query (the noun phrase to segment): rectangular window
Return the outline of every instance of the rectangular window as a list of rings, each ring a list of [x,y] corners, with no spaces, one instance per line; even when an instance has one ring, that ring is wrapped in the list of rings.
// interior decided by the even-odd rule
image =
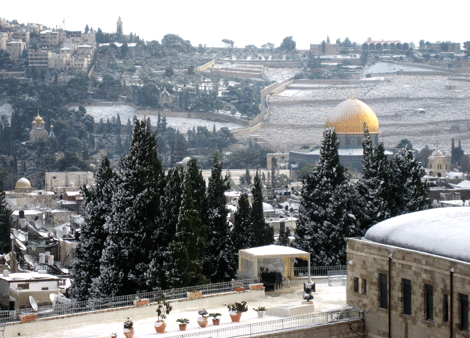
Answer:
[[[443,322],[449,322],[449,295],[445,294],[444,293],[443,306]]]
[[[354,292],[358,293],[359,291],[359,278],[355,277],[354,278]]]
[[[426,320],[428,320],[432,321],[433,319],[433,286],[431,285],[425,285],[425,291],[426,311]]]
[[[464,331],[468,331],[469,329],[469,310],[468,295],[459,294],[460,302],[460,314],[461,330]]]
[[[362,292],[363,294],[367,294],[367,281],[368,280],[364,279],[362,281]]]
[[[407,279],[403,279],[403,314],[407,315],[411,315],[412,313],[412,298],[411,281]]]
[[[385,274],[379,273],[379,307],[383,309],[388,309],[388,297],[387,293],[388,287],[387,274]]]

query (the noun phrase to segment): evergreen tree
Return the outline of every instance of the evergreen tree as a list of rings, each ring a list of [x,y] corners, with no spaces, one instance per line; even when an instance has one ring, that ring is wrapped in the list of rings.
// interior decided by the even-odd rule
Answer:
[[[192,194],[195,208],[199,213],[201,220],[206,220],[207,210],[206,183],[203,176],[201,171],[198,166],[196,158],[191,158],[187,164],[187,173],[189,174],[192,188],[193,189]]]
[[[100,261],[104,244],[108,234],[104,228],[105,221],[111,210],[111,200],[113,189],[112,181],[114,175],[111,169],[109,160],[105,157],[103,157],[96,174],[95,186],[90,189],[83,187],[84,200],[83,211],[85,222],[81,228],[80,241],[75,251],[72,271],[73,283],[69,292],[73,298],[81,301],[89,298],[92,280],[100,275]]]
[[[262,186],[258,171],[257,170],[254,180],[252,192],[253,199],[251,211],[251,217],[252,229],[253,237],[249,240],[252,247],[264,246],[265,245],[273,244],[274,240],[274,235],[273,228],[266,223],[264,215],[263,207],[263,203]]]
[[[9,253],[11,250],[10,229],[12,225],[12,221],[11,216],[12,212],[9,207],[6,201],[5,194],[3,187],[3,183],[4,182],[0,181],[0,253]]]
[[[390,161],[391,181],[391,187],[390,191],[392,196],[390,204],[391,217],[411,212],[422,210],[429,208],[429,200],[427,196],[429,188],[427,184],[421,180],[425,174],[422,164],[413,157],[411,150],[406,147],[398,152]]]
[[[389,199],[391,194],[390,187],[390,176],[389,163],[385,154],[385,150],[382,143],[377,146],[373,146],[371,138],[367,128],[366,127],[364,132],[363,147],[362,177],[355,185],[357,196],[355,208],[358,219],[359,227],[362,229],[358,235],[364,235],[367,230],[373,225],[390,217],[390,206]]]
[[[92,282],[93,294],[98,297],[113,296],[135,293],[139,291],[148,289],[146,282],[146,275],[152,251],[161,244],[153,241],[153,236],[160,213],[160,197],[163,172],[157,154],[156,136],[152,134],[146,121],[136,121],[129,152],[121,159],[116,174],[116,183],[111,203],[111,213],[106,219],[105,227],[108,233],[101,261],[100,271],[101,275]]]
[[[279,236],[276,242],[277,245],[288,246],[290,246],[291,243],[289,238],[291,234],[290,231],[291,230],[287,227],[280,229]]]
[[[181,205],[182,193],[183,172],[181,167],[177,167],[169,170],[165,181],[166,181],[160,201],[161,214],[158,220],[158,227],[154,230],[152,242],[161,244],[152,251],[151,261],[147,275],[148,285],[154,288],[158,288],[165,289],[169,288],[168,280],[163,267],[167,257],[168,246],[175,237],[178,220],[179,210]]]
[[[215,155],[208,187],[207,195],[208,215],[207,213],[208,238],[207,247],[205,251],[205,264],[204,268],[205,274],[213,282],[218,282],[230,280],[235,276],[236,270],[235,251],[231,238],[229,226],[227,219],[228,211],[226,207],[226,203],[225,192],[230,189],[229,177],[222,177],[222,164]]]
[[[339,143],[334,129],[327,129],[324,133],[324,137],[321,145],[319,162],[315,166],[312,172],[304,181],[301,196],[301,201],[299,209],[299,217],[295,234],[295,246],[300,249],[311,253],[311,260],[314,265],[331,265],[344,264],[343,256],[339,251],[344,242],[336,243],[338,239],[344,237],[345,228],[349,226],[352,216],[345,207],[349,205],[348,184],[345,175],[345,170],[339,161],[338,149]]]
[[[164,266],[165,275],[167,279],[170,288],[180,287],[205,283],[206,279],[203,274],[203,262],[202,253],[205,249],[207,232],[206,228],[201,225],[201,220],[197,211],[195,210],[193,202],[191,180],[190,175],[186,173],[183,184],[183,195],[179,212],[175,238],[170,244],[167,257],[169,258]]]
[[[251,240],[253,236],[251,218],[251,208],[248,197],[247,193],[243,192],[240,196],[238,202],[238,206],[237,210],[234,215],[234,224],[232,233],[232,237],[235,250],[236,254],[241,249],[249,248],[252,247]]]

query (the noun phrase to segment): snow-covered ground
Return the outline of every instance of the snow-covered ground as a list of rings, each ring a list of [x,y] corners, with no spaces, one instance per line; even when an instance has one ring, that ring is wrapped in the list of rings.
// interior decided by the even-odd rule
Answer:
[[[422,72],[433,71],[428,69],[419,67],[409,66],[394,64],[383,62],[379,62],[369,67],[364,71],[364,75],[368,74],[381,73],[385,74],[388,73],[395,73],[400,71],[403,72]]]
[[[104,106],[84,106],[88,114],[94,118],[96,124],[102,119],[105,124],[108,119],[111,121],[117,117],[118,113],[122,124],[126,125],[128,120],[133,121],[134,115],[139,119],[146,118],[150,118],[152,126],[157,126],[158,116],[156,115],[144,115],[138,112],[134,107],[128,105],[114,104],[116,105]],[[218,131],[221,127],[226,127],[232,129],[240,128],[240,125],[234,123],[224,122],[214,122],[202,119],[196,119],[173,117],[166,117],[167,125],[185,134],[188,130],[198,126],[205,126],[211,131],[214,125]],[[78,108],[74,106],[69,109],[75,109]]]
[[[302,297],[303,291],[302,286],[292,287],[290,293],[267,293],[265,297],[248,303],[249,311],[242,314],[241,323],[232,323],[228,314],[227,306],[221,304],[217,304],[217,298],[214,298],[214,306],[206,309],[209,313],[222,313],[219,329],[228,328],[226,327],[273,320],[282,319],[280,317],[268,316],[266,314],[264,318],[258,318],[257,314],[252,308],[262,306],[268,308],[277,306],[300,305],[303,301]],[[77,316],[77,326],[64,329],[47,331],[27,336],[30,338],[42,338],[46,337],[63,338],[70,338],[74,337],[87,338],[109,338],[114,331],[120,338],[125,336],[122,332],[123,326],[123,321],[116,321],[104,322],[97,324],[81,324],[80,320],[80,316]],[[326,282],[316,283],[316,293],[314,293],[314,299],[315,313],[341,308],[346,305],[346,290],[345,286],[338,285],[328,286]],[[180,335],[176,319],[181,318],[188,318],[190,322],[185,333],[193,333],[202,330],[209,330],[214,328],[210,320],[207,328],[200,328],[197,323],[198,314],[197,313],[198,309],[193,309],[190,311],[179,311],[173,310],[166,320],[167,326],[165,334],[158,334],[158,337],[170,337]],[[148,317],[140,318],[130,318],[134,322],[135,334],[134,338],[153,337],[157,335],[153,326],[156,317],[154,311],[150,311]]]
[[[368,104],[377,115],[380,123],[381,139],[387,147],[395,147],[402,138],[408,138],[417,149],[427,146],[433,148],[437,142],[441,150],[450,151],[451,138],[462,141],[464,149],[470,148],[470,82],[456,80],[450,77],[440,76],[393,75],[374,81],[365,81],[358,85],[332,84],[327,86],[315,84],[294,84],[282,92],[273,96],[269,101],[270,109],[269,121],[252,136],[265,141],[275,151],[286,151],[299,148],[303,145],[318,145],[321,141],[327,115],[337,104],[351,97],[351,90],[354,90],[354,97]]]

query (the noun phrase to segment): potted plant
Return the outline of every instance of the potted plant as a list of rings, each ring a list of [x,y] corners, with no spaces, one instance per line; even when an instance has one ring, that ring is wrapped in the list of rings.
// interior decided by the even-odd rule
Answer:
[[[117,338],[117,334],[116,333],[112,333],[111,336],[111,338]]]
[[[198,291],[196,288],[192,288],[190,292],[187,292],[187,295],[190,300],[202,298],[202,291]]]
[[[124,335],[128,338],[132,338],[133,337],[135,332],[133,327],[133,323],[128,317],[126,321],[125,320],[123,327],[124,325],[123,331]]]
[[[227,305],[232,322],[239,322],[241,317],[241,313],[248,311],[248,308],[246,304],[246,300],[241,302],[235,302]]]
[[[157,306],[156,310],[157,314],[157,320],[154,324],[155,329],[157,333],[163,333],[165,332],[166,324],[164,320],[171,311],[172,310],[172,306],[167,302],[166,303],[165,299],[163,295],[157,300]]]
[[[254,308],[254,310],[258,313],[258,317],[262,318],[263,316],[264,318],[264,313],[266,312],[266,308],[264,307],[257,307],[259,308]]]
[[[137,306],[141,306],[148,305],[149,303],[149,299],[141,299],[140,297],[136,296],[134,300],[134,305]]]
[[[182,331],[186,331],[187,324],[189,324],[189,319],[185,318],[182,318],[175,320],[180,323],[179,325],[179,329]]]
[[[204,309],[202,309],[198,311],[198,313],[200,316],[197,321],[198,321],[199,326],[203,328],[207,326],[208,322],[208,321],[207,317],[209,316],[208,312]]]
[[[212,319],[213,325],[219,325],[220,323],[220,318],[217,318],[222,315],[219,313],[210,313],[209,316],[213,318]]]

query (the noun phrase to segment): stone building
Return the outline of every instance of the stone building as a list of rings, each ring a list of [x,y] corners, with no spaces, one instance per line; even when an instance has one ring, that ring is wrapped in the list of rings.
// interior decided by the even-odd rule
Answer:
[[[469,337],[469,311],[468,300],[470,293],[470,207],[465,207],[431,209],[399,216],[379,223],[368,230],[364,238],[348,239],[347,248],[348,275],[347,280],[347,301],[348,305],[363,309],[365,316],[365,328],[370,338],[383,337]]]
[[[345,167],[352,172],[362,172],[362,162],[363,154],[362,143],[364,132],[364,122],[369,131],[373,144],[377,145],[379,141],[379,122],[377,117],[373,110],[365,103],[352,97],[340,103],[328,114],[325,126],[327,128],[334,128],[340,142],[338,151],[341,163]],[[316,163],[320,157],[320,149],[310,151],[291,151],[289,154],[290,169],[301,169],[307,165]],[[387,151],[386,154],[391,155],[392,153]]]
[[[429,175],[435,177],[446,177],[446,173],[450,170],[451,166],[451,155],[444,155],[442,151],[437,149],[432,152],[428,159],[428,163]]]

